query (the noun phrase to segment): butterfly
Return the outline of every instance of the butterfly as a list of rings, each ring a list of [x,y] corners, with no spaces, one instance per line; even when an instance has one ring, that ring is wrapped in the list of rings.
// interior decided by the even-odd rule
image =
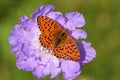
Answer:
[[[46,48],[47,48],[51,49],[54,55],[59,58],[66,59],[70,60],[77,61],[80,59],[80,53],[76,44],[74,40],[68,33],[68,29],[63,29],[60,24],[56,21],[46,16],[38,16],[37,19],[37,23],[39,28],[41,32],[40,36],[39,37],[40,43]]]

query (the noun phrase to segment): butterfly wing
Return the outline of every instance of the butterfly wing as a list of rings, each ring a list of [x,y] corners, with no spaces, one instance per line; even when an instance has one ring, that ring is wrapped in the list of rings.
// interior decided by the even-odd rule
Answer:
[[[38,16],[37,21],[39,27],[41,32],[40,38],[39,38],[41,43],[43,43],[41,44],[47,48],[52,48],[54,43],[54,41],[57,35],[61,30],[62,32],[62,28],[61,25],[54,20],[50,18],[49,18],[46,16]]]
[[[62,30],[61,25],[54,20],[46,16],[38,16],[37,21],[39,27],[41,32],[44,33],[53,33],[51,34],[58,32]]]
[[[80,53],[77,47],[77,46],[74,41],[70,35],[69,35],[62,41],[61,41],[59,45],[55,48],[53,50],[54,55],[60,58],[62,58],[76,61],[80,59]]]
[[[53,44],[53,42],[54,36],[53,36],[49,34],[41,34],[39,38],[40,41],[43,46],[47,48],[52,48]]]

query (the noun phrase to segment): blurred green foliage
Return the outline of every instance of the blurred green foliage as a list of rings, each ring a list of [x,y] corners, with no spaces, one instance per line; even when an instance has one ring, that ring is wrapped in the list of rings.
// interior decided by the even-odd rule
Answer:
[[[8,37],[10,33],[10,32],[14,25],[19,23],[19,17],[23,15],[27,15],[29,17],[31,16],[32,12],[36,10],[38,6],[51,4],[55,6],[55,10],[64,13],[74,11],[78,11],[84,14],[86,20],[86,24],[82,29],[86,30],[88,32],[88,36],[87,41],[88,41],[92,42],[92,46],[96,49],[97,55],[97,56],[93,62],[89,63],[83,67],[82,72],[80,76],[75,79],[78,80],[120,80],[120,39],[120,4],[120,0],[0,0],[0,80],[36,80],[36,78],[32,76],[31,72],[27,72],[20,70],[17,69],[15,62],[15,55],[11,53],[10,46],[8,42]],[[62,74],[55,79],[56,80],[62,80]],[[49,76],[41,80],[49,80]]]

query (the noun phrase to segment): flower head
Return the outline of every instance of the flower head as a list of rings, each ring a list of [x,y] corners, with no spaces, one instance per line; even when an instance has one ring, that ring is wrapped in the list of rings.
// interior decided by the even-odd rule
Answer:
[[[63,78],[66,80],[71,80],[75,78],[81,73],[81,69],[84,64],[89,62],[93,60],[95,58],[96,54],[95,49],[91,47],[91,43],[84,41],[79,42],[81,43],[77,43],[78,48],[80,51],[80,57],[81,57],[79,61],[66,60],[62,59],[59,59],[55,56],[51,54],[53,54],[51,50],[44,47],[42,45],[39,40],[39,35],[40,37],[41,32],[38,27],[37,21],[37,17],[40,16],[46,16],[54,20],[60,24],[64,29],[68,28],[69,32],[69,33],[75,40],[80,39],[86,39],[87,35],[87,34],[84,30],[80,29],[77,29],[85,25],[85,21],[83,16],[81,13],[77,12],[70,12],[65,14],[65,16],[64,18],[61,12],[55,12],[54,10],[54,6],[50,5],[46,5],[48,6],[41,6],[32,14],[31,18],[29,18],[26,16],[24,16],[20,17],[20,24],[15,25],[10,34],[9,39],[9,43],[11,44],[11,48],[12,52],[16,55],[16,64],[19,70],[31,71],[33,75],[37,77],[38,78],[43,78],[46,76],[50,75],[51,80],[53,78],[54,78],[62,72],[63,72]]]

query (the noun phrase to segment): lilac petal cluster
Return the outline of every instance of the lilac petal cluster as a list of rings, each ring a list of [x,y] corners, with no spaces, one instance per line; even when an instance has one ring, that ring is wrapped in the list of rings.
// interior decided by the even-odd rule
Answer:
[[[11,46],[12,53],[13,52],[16,56],[16,64],[19,70],[23,70],[32,72],[33,75],[38,78],[43,78],[46,76],[50,75],[51,80],[52,79],[59,75],[62,71],[63,73],[63,78],[66,80],[72,80],[76,78],[81,72],[81,69],[84,64],[92,61],[96,56],[96,52],[94,48],[92,47],[90,42],[82,41],[79,43],[77,43],[78,47],[80,51],[80,55],[81,57],[79,61],[75,61],[60,59],[53,55],[52,51],[42,46],[39,40],[39,35],[40,37],[41,32],[38,27],[37,22],[37,17],[41,15],[42,16],[48,16],[48,17],[53,19],[59,23],[64,29],[68,28],[69,32],[69,33],[75,40],[80,39],[86,39],[87,37],[87,32],[81,29],[77,29],[82,27],[85,25],[85,21],[84,17],[81,13],[77,12],[70,12],[65,14],[65,16],[64,18],[61,12],[55,12],[54,10],[54,6],[50,5],[45,5],[47,6],[41,6],[32,14],[31,18],[29,18],[26,16],[21,16],[20,19],[20,24],[16,24],[13,28],[10,34],[8,39]]]

